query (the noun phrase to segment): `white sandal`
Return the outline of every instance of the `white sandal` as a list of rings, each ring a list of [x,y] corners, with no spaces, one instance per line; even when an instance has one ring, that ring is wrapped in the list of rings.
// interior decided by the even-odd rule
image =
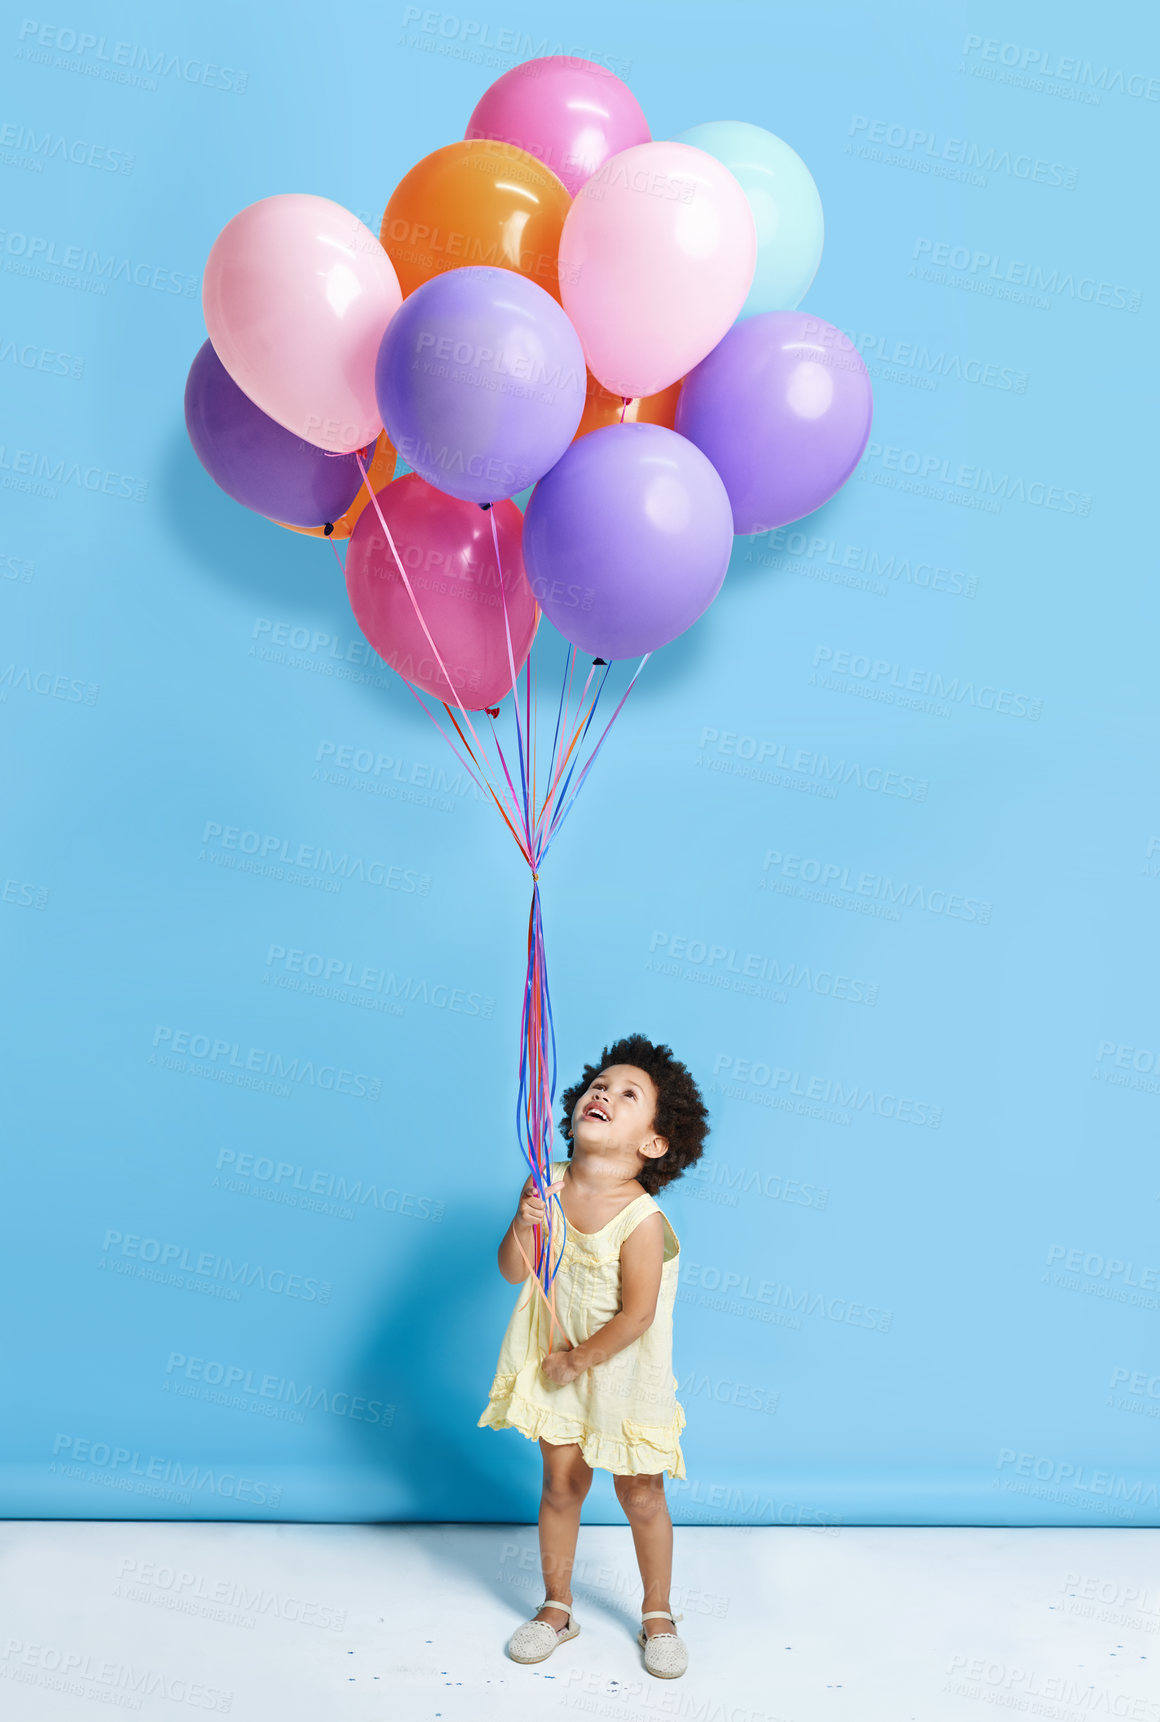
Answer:
[[[557,1646],[576,1636],[581,1631],[573,1616],[571,1605],[548,1598],[540,1608],[554,1607],[566,1612],[569,1618],[565,1627],[557,1629],[548,1622],[533,1618],[520,1625],[513,1635],[508,1648],[508,1654],[515,1661],[526,1664],[539,1662],[550,1656]]]
[[[636,1639],[644,1650],[644,1663],[647,1671],[660,1678],[675,1678],[684,1674],[688,1664],[688,1652],[684,1641],[675,1633],[659,1633],[647,1635],[642,1625]],[[683,1614],[672,1615],[668,1610],[651,1610],[642,1614],[641,1621],[653,1618],[668,1618],[674,1623],[683,1618]]]

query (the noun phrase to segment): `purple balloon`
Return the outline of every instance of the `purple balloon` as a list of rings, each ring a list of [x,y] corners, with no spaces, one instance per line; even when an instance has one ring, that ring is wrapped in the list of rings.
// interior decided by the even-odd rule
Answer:
[[[745,536],[782,526],[816,510],[839,490],[856,468],[869,436],[873,406],[869,374],[855,347],[839,329],[800,310],[762,313],[736,323],[718,344],[685,378],[677,406],[676,429],[705,452],[724,482],[732,507],[735,532]]]
[[[580,438],[537,486],[525,512],[523,544],[526,572],[540,607],[563,636],[584,652],[610,660],[654,651],[690,627],[711,603],[724,581],[734,541],[728,494],[712,465],[694,445],[670,429],[647,423],[625,423],[593,431]]]
[[[376,395],[385,427],[400,457],[434,487],[459,498],[484,504],[506,498],[531,485],[559,461],[577,431],[585,402],[587,378],[581,340],[558,303],[539,285],[507,269],[463,267],[433,277],[413,291],[393,317],[382,338],[376,366]]]
[[[338,520],[354,501],[362,481],[354,455],[331,456],[268,417],[233,381],[207,339],[194,358],[185,389],[185,419],[190,440],[202,465],[219,487],[241,504],[271,519],[294,526],[315,527]]]

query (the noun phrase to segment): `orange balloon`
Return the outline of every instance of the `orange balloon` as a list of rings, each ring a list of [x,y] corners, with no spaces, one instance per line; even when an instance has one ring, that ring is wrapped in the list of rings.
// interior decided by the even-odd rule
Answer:
[[[282,522],[274,522],[300,534],[321,538],[348,539],[361,514],[370,500],[365,484],[360,482],[360,489],[351,505],[341,517],[332,524],[329,533],[324,525],[312,528],[301,528]],[[396,463],[396,451],[383,431],[376,441],[371,461],[367,467],[367,474],[376,493],[393,479]]]
[[[558,254],[561,231],[572,200],[558,177],[528,152],[497,140],[461,140],[432,152],[408,172],[392,194],[383,216],[379,238],[394,266],[404,297],[424,282],[447,270],[470,266],[506,267],[534,281],[559,301]]]
[[[677,404],[683,378],[654,395],[632,398],[626,406],[623,398],[608,391],[589,370],[585,406],[579,427],[573,441],[593,430],[621,423],[652,423],[674,430]]]

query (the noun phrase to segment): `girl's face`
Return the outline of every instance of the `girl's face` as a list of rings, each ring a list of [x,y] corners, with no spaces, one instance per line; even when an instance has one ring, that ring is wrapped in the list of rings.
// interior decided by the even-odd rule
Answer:
[[[606,1069],[594,1078],[577,1102],[572,1115],[573,1142],[585,1149],[611,1149],[635,1153],[655,1136],[654,1123],[658,1094],[655,1084],[646,1072],[630,1065],[616,1065]]]

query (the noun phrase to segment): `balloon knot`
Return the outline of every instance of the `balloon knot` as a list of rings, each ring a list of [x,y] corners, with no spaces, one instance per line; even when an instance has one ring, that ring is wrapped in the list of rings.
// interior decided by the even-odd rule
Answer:
[[[334,524],[330,522],[326,522],[324,526],[324,536],[330,537],[334,530]]]
[[[486,502],[479,505],[482,511],[486,511],[490,510],[492,506],[491,502]]]
[[[499,716],[500,708],[498,705],[494,708],[490,708],[486,707],[484,708],[488,715],[494,718]]]
[[[607,661],[600,657],[594,657],[593,662],[594,666],[601,665],[606,665]]]

